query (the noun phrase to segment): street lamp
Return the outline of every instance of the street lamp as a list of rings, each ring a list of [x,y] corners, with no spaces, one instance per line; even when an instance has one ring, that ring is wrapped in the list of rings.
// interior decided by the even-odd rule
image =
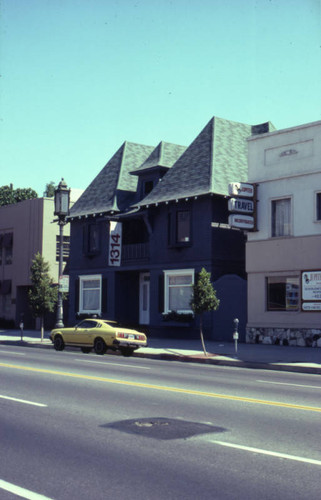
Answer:
[[[62,293],[60,289],[60,278],[63,272],[63,228],[66,223],[66,218],[69,214],[70,194],[70,189],[68,189],[66,184],[63,178],[62,178],[58,186],[55,190],[54,197],[54,204],[55,206],[54,215],[58,216],[59,232],[59,268],[58,275],[59,273],[58,284],[58,294],[57,311],[55,328],[59,328],[64,327],[63,320],[63,308]]]

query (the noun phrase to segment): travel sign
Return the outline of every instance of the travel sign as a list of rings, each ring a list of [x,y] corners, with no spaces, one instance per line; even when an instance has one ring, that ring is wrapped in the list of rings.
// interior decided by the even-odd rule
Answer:
[[[254,202],[251,200],[239,199],[235,198],[231,198],[228,202],[228,208],[230,212],[252,213],[253,213],[254,209]]]

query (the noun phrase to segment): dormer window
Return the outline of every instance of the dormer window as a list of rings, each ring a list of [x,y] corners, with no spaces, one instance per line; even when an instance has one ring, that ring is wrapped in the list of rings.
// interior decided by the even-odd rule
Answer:
[[[145,181],[143,185],[143,192],[144,196],[147,196],[152,190],[154,186],[154,182],[151,180],[147,180],[149,181]]]

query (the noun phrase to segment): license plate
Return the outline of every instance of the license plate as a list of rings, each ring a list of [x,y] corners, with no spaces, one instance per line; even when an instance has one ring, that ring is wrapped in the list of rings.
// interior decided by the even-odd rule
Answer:
[[[127,337],[132,340],[135,339],[135,335],[133,334],[131,334]]]

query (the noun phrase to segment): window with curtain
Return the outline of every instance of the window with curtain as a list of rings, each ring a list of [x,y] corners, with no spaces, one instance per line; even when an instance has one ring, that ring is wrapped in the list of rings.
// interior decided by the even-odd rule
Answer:
[[[79,312],[84,313],[97,314],[101,315],[101,296],[102,282],[101,275],[88,275],[84,276],[80,276],[80,285],[79,296],[80,300],[79,302],[80,308]]]
[[[165,281],[164,294],[165,302],[164,306],[165,310],[164,312],[167,313],[171,311],[175,311],[179,313],[192,313],[190,303],[192,295],[192,286],[194,282],[194,269],[184,269],[180,270],[164,271]]]
[[[291,235],[291,198],[282,198],[284,199],[272,200],[272,206],[271,204],[272,212],[272,218],[271,216],[272,224],[272,232],[271,230],[272,237],[276,237],[287,236]]]

